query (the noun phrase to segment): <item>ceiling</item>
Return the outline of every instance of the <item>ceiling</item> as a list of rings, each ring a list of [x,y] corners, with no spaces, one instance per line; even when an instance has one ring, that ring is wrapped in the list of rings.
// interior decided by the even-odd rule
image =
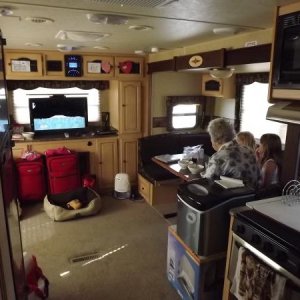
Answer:
[[[185,0],[54,0],[47,1],[41,0],[0,1],[0,26],[3,36],[7,39],[7,48],[58,50],[57,45],[59,45],[61,50],[73,49],[77,47],[83,52],[93,52],[134,53],[137,49],[144,53],[174,49],[220,38],[226,35],[239,34],[272,27],[273,18],[276,5],[288,4],[297,1],[289,0]],[[99,14],[98,23],[91,22],[88,18],[88,13],[91,20],[95,19],[95,14]],[[220,34],[213,34],[214,28]]]

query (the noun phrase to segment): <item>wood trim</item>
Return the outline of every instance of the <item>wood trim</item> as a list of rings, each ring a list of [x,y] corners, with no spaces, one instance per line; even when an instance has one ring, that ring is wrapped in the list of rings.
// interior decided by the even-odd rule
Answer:
[[[297,124],[288,124],[284,154],[281,179],[282,183],[285,184],[290,180],[299,178],[300,168],[300,126]]]
[[[151,74],[155,72],[171,71],[175,71],[175,59],[173,58],[174,59],[165,60],[156,62],[148,63],[148,74]]]
[[[225,51],[225,66],[232,65],[251,64],[255,63],[270,62],[271,56],[271,44],[262,44],[264,45],[234,49]]]
[[[298,2],[294,3],[293,3],[279,7],[278,8],[278,15],[283,15],[298,11],[300,11],[300,3]]]
[[[183,56],[175,57],[175,67],[176,71],[182,70],[195,69],[201,68],[216,67],[224,67],[224,57],[225,49],[221,49],[202,53],[197,53]],[[195,67],[190,66],[189,61],[193,56],[201,56],[203,60],[202,64],[198,67],[194,68]]]

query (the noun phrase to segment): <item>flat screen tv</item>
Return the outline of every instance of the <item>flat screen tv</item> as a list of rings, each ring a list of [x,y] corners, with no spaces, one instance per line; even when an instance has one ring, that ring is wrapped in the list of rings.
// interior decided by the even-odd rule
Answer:
[[[42,133],[76,132],[83,131],[88,125],[87,102],[87,97],[67,97],[64,95],[54,95],[48,98],[29,98],[29,105],[31,129],[37,134]]]

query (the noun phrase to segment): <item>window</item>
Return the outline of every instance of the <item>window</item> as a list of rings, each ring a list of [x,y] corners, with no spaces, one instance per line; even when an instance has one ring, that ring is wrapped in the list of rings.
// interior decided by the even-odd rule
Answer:
[[[266,118],[267,111],[269,106],[273,105],[268,102],[268,83],[261,83],[255,82],[247,85],[243,85],[242,90],[242,94],[240,106],[240,131],[249,131],[253,133],[256,139],[260,138],[262,134],[267,133],[273,133],[279,135],[283,144],[285,144],[286,136],[287,125],[281,123],[268,120]]]
[[[36,97],[40,98],[44,97],[48,97],[54,94],[63,94],[67,96],[78,97],[87,97],[88,101],[88,122],[91,123],[95,122],[99,122],[100,118],[100,95],[99,90],[95,89],[85,90],[77,88],[57,89],[37,88],[33,90],[29,90],[19,89],[13,91],[13,112],[14,120],[19,124],[30,124],[29,105],[29,98],[33,98]]]
[[[184,130],[185,129],[194,129],[198,127],[202,124],[203,118],[205,111],[205,101],[203,97],[199,96],[168,96],[167,99],[168,131]]]

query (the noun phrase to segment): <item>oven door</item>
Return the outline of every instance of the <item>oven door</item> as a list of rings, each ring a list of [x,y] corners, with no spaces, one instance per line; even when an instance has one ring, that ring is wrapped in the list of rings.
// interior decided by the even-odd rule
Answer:
[[[295,300],[300,299],[300,278],[295,277],[294,275],[287,271],[275,262],[259,251],[254,247],[247,242],[240,238],[236,233],[232,232],[232,242],[230,258],[228,273],[228,278],[231,284],[230,291],[230,299],[237,299],[235,295],[237,294],[239,289],[241,289],[242,281],[246,278],[242,278],[241,274],[246,273],[242,265],[243,263],[240,258],[240,251],[245,250],[245,252],[252,257],[257,267],[259,263],[259,265],[266,269],[271,269],[272,273],[280,275],[279,277],[273,277],[273,279],[276,279],[277,287],[281,284],[282,293],[282,297],[277,299],[284,299]],[[281,291],[276,291],[279,293]]]

